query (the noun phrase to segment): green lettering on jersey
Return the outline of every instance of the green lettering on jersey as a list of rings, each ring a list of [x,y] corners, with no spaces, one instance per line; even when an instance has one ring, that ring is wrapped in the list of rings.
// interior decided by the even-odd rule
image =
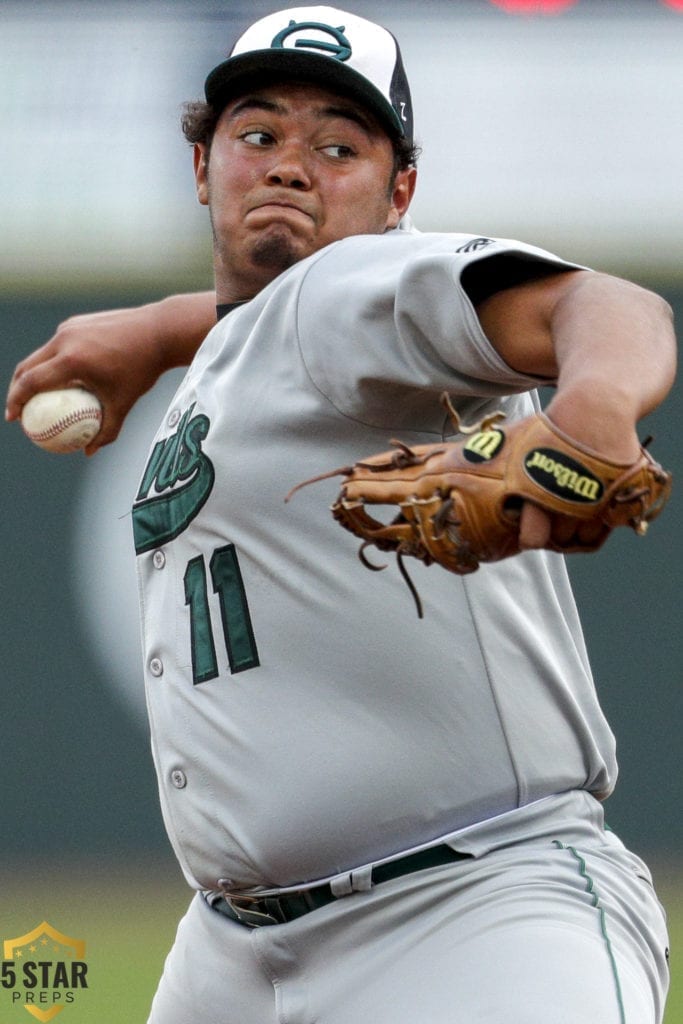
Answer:
[[[213,487],[215,476],[213,465],[202,450],[202,444],[208,433],[211,421],[204,415],[192,416],[194,404],[183,415],[174,434],[156,443],[150,456],[132,512],[135,553],[140,554],[168,542],[183,532],[205,504]]]

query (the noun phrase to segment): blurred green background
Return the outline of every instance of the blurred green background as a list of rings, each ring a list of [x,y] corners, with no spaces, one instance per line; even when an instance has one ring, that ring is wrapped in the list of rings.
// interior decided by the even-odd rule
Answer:
[[[153,409],[144,409],[115,447],[94,458],[49,456],[30,445],[16,424],[2,428],[3,508],[0,745],[2,764],[0,846],[0,939],[23,934],[42,920],[87,942],[91,987],[62,1020],[116,1024],[143,1021],[177,922],[191,896],[170,852],[161,821],[137,667],[138,628],[121,617],[126,581],[113,580],[120,551],[107,535],[125,536],[131,493],[121,481],[139,472],[138,442],[155,422]],[[630,277],[664,294],[683,323],[683,148],[675,125],[683,87],[683,16],[664,3],[581,0],[560,18],[512,17],[485,0],[428,4],[419,19],[408,0],[347,5],[394,28],[403,45],[425,150],[416,210],[419,226],[523,237],[591,265]],[[0,195],[0,381],[8,383],[16,362],[48,339],[68,314],[153,300],[173,290],[211,283],[206,219],[194,202],[189,155],[178,138],[177,117],[181,101],[200,94],[205,71],[222,57],[237,23],[278,5],[269,3],[112,2],[2,4],[0,109],[7,149]],[[666,406],[643,423],[643,433],[655,434],[654,453],[675,475],[674,499],[644,540],[622,531],[597,555],[569,560],[599,693],[619,743],[620,781],[606,808],[610,824],[651,866],[671,920],[673,989],[666,1024],[683,1022],[683,834],[680,726],[683,696],[681,443],[683,399],[679,385]],[[0,991],[0,1024],[29,1018],[7,1006]],[[444,105],[452,87],[459,102]]]

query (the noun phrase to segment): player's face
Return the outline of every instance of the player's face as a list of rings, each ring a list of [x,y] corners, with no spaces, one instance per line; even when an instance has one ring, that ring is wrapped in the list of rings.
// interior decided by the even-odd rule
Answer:
[[[204,146],[195,146],[195,172],[199,202],[209,206],[214,238],[214,259],[218,300],[223,303],[252,297],[282,271],[331,242],[356,234],[379,233],[396,226],[409,204],[414,189],[415,170],[400,171],[394,179],[392,143],[370,115],[350,101],[316,86],[288,83],[261,89],[232,101],[221,114],[208,157]]]

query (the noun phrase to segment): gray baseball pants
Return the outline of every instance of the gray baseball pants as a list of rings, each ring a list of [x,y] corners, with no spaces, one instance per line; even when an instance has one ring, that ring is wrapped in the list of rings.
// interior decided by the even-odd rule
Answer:
[[[252,929],[229,920],[210,907],[202,894],[194,896],[167,960],[148,1024],[355,1024],[563,1024],[661,1024],[668,981],[666,925],[646,866],[613,835],[583,822],[568,823],[559,833],[493,849],[482,856],[417,872],[375,886],[370,892],[354,892],[291,922]]]

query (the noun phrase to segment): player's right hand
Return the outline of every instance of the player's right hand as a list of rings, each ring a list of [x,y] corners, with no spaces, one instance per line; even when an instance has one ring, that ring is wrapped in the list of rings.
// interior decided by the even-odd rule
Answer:
[[[9,387],[5,414],[8,421],[17,420],[26,402],[35,394],[46,390],[77,386],[83,387],[97,396],[103,407],[102,428],[85,451],[90,456],[101,447],[115,440],[130,409],[167,369],[189,365],[201,343],[216,321],[216,294],[212,291],[176,295],[140,306],[74,316],[63,322],[49,341],[17,365]]]
[[[90,456],[99,448],[115,440],[126,416],[138,398],[152,386],[167,366],[163,365],[163,348],[156,337],[157,321],[153,305],[123,309],[74,316],[61,323],[52,338],[17,365],[8,389],[5,417],[8,422],[19,419],[24,405],[35,393],[64,387],[81,386],[97,395],[103,407],[103,427],[85,450]]]
[[[126,417],[139,397],[154,385],[164,371],[181,364],[175,352],[172,357],[164,335],[169,331],[160,312],[163,303],[151,303],[141,306],[72,316],[59,326],[50,340],[18,364],[12,377],[7,394],[5,420],[10,421],[19,419],[26,402],[35,394],[55,388],[81,386],[96,394],[102,405],[103,416],[101,429],[84,452],[91,456],[102,446],[116,439]]]

